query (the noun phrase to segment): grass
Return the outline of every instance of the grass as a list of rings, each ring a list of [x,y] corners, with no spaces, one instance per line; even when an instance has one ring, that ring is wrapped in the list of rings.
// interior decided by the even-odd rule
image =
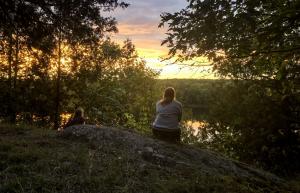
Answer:
[[[279,189],[270,185],[263,186],[254,184],[246,181],[242,181],[237,177],[220,175],[216,176],[200,173],[196,170],[190,170],[167,167],[139,161],[140,159],[139,154],[132,154],[119,144],[110,143],[96,144],[84,140],[59,137],[55,131],[46,129],[41,129],[25,126],[14,126],[1,124],[0,127],[0,193],[62,193],[76,192],[88,193],[131,192],[176,193],[211,192],[292,192],[300,190]]]

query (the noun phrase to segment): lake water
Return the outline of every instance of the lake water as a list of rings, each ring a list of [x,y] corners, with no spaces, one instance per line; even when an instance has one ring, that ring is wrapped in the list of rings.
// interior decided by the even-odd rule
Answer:
[[[188,121],[184,121],[183,123],[187,128],[192,130],[192,132],[195,136],[198,135],[199,131],[200,133],[202,128],[203,129],[206,125],[207,127],[207,122],[206,122],[202,120],[186,120]]]

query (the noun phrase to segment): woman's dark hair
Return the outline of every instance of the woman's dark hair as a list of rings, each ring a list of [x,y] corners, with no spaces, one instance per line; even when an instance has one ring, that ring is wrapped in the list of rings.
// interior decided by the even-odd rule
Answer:
[[[169,87],[165,89],[164,93],[163,98],[160,102],[161,106],[162,104],[163,106],[168,104],[172,102],[175,98],[175,89],[173,87]]]
[[[79,107],[80,108],[78,108],[75,110],[73,118],[83,117],[84,115],[84,110],[83,109]]]

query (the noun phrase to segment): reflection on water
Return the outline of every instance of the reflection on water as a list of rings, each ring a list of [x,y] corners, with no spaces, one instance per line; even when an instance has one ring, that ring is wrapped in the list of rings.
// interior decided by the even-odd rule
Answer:
[[[214,135],[218,135],[220,133],[218,132],[213,130],[210,124],[204,120],[187,120],[183,122],[185,130],[187,131],[187,133],[185,137],[186,142],[191,144],[197,142],[211,142],[215,139]],[[214,132],[214,134],[211,133]]]
[[[193,135],[196,136],[200,133],[198,132],[201,132],[201,128],[202,130],[206,125],[207,127],[207,122],[199,120],[186,120],[188,121],[184,121],[183,123],[185,127],[191,130],[192,130]]]
[[[71,117],[72,115],[72,113],[69,113],[65,112],[67,113],[62,113],[60,116],[61,122],[61,126],[58,128],[59,132]]]
[[[61,123],[64,124],[71,118],[72,114],[73,113],[63,113],[60,115],[61,121]]]

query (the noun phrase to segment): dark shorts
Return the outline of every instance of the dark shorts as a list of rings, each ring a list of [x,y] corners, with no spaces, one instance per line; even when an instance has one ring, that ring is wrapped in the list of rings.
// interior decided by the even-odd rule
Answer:
[[[159,128],[153,127],[152,130],[154,137],[155,137],[161,140],[167,141],[173,143],[180,143],[181,134],[181,130],[179,129],[171,129]]]

